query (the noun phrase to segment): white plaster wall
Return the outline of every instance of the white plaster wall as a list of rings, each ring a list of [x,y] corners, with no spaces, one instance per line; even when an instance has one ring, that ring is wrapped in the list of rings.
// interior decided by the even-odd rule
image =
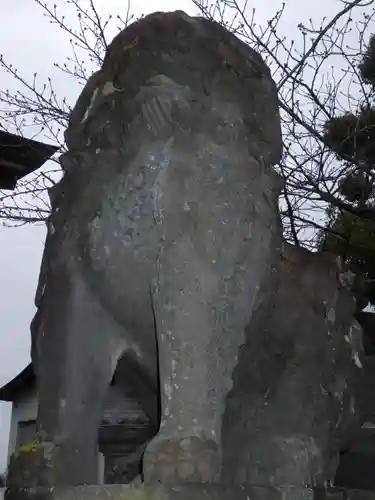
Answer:
[[[37,414],[37,392],[35,387],[24,391],[22,395],[17,401],[13,402],[11,418],[10,432],[8,450],[8,463],[9,461],[10,455],[14,452],[17,440],[18,424],[21,421],[36,420]]]
[[[104,484],[105,468],[105,458],[103,454],[99,452],[98,453],[98,484],[102,485]]]

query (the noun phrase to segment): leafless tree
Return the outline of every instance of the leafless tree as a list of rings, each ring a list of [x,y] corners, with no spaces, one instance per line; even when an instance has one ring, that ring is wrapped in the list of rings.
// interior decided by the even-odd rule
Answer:
[[[248,7],[247,0],[216,0],[213,4],[206,0],[193,0],[203,16],[225,25],[245,42],[260,52],[270,68],[278,88],[283,134],[284,154],[278,169],[286,183],[281,204],[285,235],[297,244],[314,247],[317,233],[325,227],[325,209],[330,206],[353,211],[353,206],[346,205],[338,191],[339,180],[355,167],[356,161],[354,157],[337,158],[325,140],[324,127],[327,121],[348,111],[355,113],[359,108],[372,100],[371,89],[364,86],[359,74],[358,66],[369,38],[375,31],[374,17],[375,13],[374,1],[363,0],[341,1],[338,10],[331,19],[324,18],[316,25],[311,19],[298,25],[298,39],[291,39],[280,33],[280,26],[285,10],[285,3],[265,25],[259,25],[256,20],[256,13]]]
[[[284,154],[278,169],[286,183],[281,203],[285,235],[297,244],[314,247],[316,232],[325,225],[325,208],[330,205],[341,207],[345,204],[338,191],[338,182],[355,163],[355,158],[337,159],[325,141],[324,126],[327,120],[349,110],[355,112],[363,103],[372,99],[369,89],[364,86],[358,74],[358,63],[370,36],[375,30],[375,0],[339,1],[337,12],[330,19],[322,18],[317,24],[311,20],[302,20],[298,27],[298,35],[295,40],[281,34],[282,19],[285,14],[285,4],[264,24],[258,23],[256,12],[248,7],[246,0],[193,0],[199,14],[221,23],[261,54],[271,69],[278,88],[283,132]],[[30,82],[1,57],[0,67],[11,73],[20,85],[21,91],[0,91],[0,126],[16,128],[21,133],[29,122],[64,148],[62,136],[70,111],[70,105],[63,96],[57,96],[51,80],[40,84],[36,74]],[[34,0],[43,10],[46,16],[70,37],[71,54],[63,64],[56,66],[83,85],[89,75],[87,66],[94,70],[100,66],[108,43],[108,35],[114,22],[120,30],[132,19],[129,7],[125,20],[116,15],[103,20],[96,9],[94,0],[87,0],[83,9],[83,0],[66,0],[75,10],[75,19],[65,19],[56,8],[39,0]],[[44,170],[30,180],[21,183],[15,195],[0,195],[0,216],[8,221],[32,222],[47,217],[49,207],[44,194],[45,188],[55,181],[58,169],[51,168],[48,172]]]
[[[60,96],[55,90],[54,82],[50,77],[44,82],[36,72],[30,78],[16,68],[0,54],[0,69],[14,77],[12,89],[0,89],[0,128],[21,135],[39,139],[59,146],[60,153],[65,150],[63,132],[67,125],[73,103],[69,102],[64,95]],[[40,8],[47,21],[63,31],[68,38],[71,50],[64,61],[54,63],[55,67],[83,87],[89,76],[101,66],[108,45],[108,41],[117,31],[122,29],[134,20],[129,2],[123,16],[113,14],[103,19],[98,10],[94,0],[65,0],[59,4],[37,0],[33,0]],[[45,221],[48,216],[50,207],[47,191],[61,176],[57,155],[48,164],[33,174],[18,182],[17,188],[14,192],[0,191],[0,221],[13,225]],[[63,14],[67,9],[70,13],[69,18]]]

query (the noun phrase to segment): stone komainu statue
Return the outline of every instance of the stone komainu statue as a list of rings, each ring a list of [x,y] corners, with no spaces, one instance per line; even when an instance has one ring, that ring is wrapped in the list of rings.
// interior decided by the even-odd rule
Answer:
[[[360,332],[353,322],[354,301],[340,281],[340,270],[332,258],[291,247],[282,242],[278,198],[282,183],[272,167],[281,160],[281,136],[276,89],[267,67],[258,54],[215,22],[178,13],[155,13],[127,27],[110,45],[101,70],[90,78],[74,109],[66,135],[68,150],[60,160],[65,175],[51,193],[52,207],[36,303],[39,310],[32,324],[32,352],[39,383],[38,447],[39,484],[95,483],[97,472],[96,441],[104,397],[120,357],[128,360],[129,372],[137,373],[140,399],[147,399],[160,423],[160,431],[147,446],[143,459],[143,475],[147,483],[212,482],[275,484],[324,484],[332,477],[338,452],[357,419],[352,384],[360,362]]]

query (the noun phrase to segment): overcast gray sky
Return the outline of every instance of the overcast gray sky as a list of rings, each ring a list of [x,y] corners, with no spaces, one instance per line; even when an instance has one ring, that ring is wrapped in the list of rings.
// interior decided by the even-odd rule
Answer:
[[[45,235],[44,226],[28,226],[19,228],[0,228],[0,315],[1,319],[0,340],[0,386],[15,376],[29,361],[29,324],[34,312],[33,301]],[[72,80],[64,77],[52,67],[55,61],[63,61],[68,49],[68,39],[56,26],[52,25],[44,18],[40,8],[33,0],[1,0],[0,5],[0,52],[25,74],[31,75],[36,71],[45,77],[52,76],[58,93],[69,97],[70,102],[74,103],[80,88],[73,84]],[[317,21],[324,15],[329,16],[339,8],[339,0],[286,0],[287,10],[283,23],[283,30],[290,36],[300,21],[307,23],[310,16]],[[195,13],[195,6],[188,0],[133,0],[132,10],[135,14],[148,13],[157,10],[184,10],[188,13]],[[0,471],[4,469],[7,446],[9,421],[9,406],[1,402],[0,409]],[[256,8],[259,19],[269,18],[282,3],[278,0],[250,0],[251,6]],[[109,12],[115,15],[124,13],[126,9],[126,0],[95,0],[102,13]],[[8,75],[0,72],[1,84],[2,88],[11,88],[14,83]],[[54,0],[64,10],[65,0]]]

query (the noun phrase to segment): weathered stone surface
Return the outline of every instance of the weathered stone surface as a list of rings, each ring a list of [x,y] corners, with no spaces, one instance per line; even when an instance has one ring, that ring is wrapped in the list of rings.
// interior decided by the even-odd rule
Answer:
[[[36,302],[39,309],[32,326],[34,359],[38,374],[40,401],[38,423],[44,441],[52,443],[48,472],[39,482],[73,484],[96,482],[96,437],[103,397],[119,358],[126,355],[130,364],[129,376],[137,372],[136,389],[157,408],[158,374],[160,378],[161,400],[161,423],[159,433],[146,449],[144,460],[145,479],[149,482],[212,481],[220,478],[221,452],[221,423],[237,357],[254,304],[259,302],[259,288],[270,272],[281,234],[277,203],[281,182],[271,167],[280,159],[281,139],[276,90],[269,71],[258,54],[217,24],[179,12],[152,14],[119,34],[109,47],[102,69],[91,77],[73,111],[66,137],[69,152],[60,159],[66,175],[52,193],[52,211]]]
[[[318,486],[323,487],[333,481],[338,463],[339,451],[347,446],[351,438],[360,426],[361,418],[355,398],[355,383],[361,371],[362,333],[354,318],[355,304],[351,295],[340,282],[340,270],[330,255],[312,253],[286,244],[280,261],[276,267],[273,293],[253,315],[247,330],[247,336],[234,377],[234,388],[227,400],[227,416],[223,430],[224,450],[224,479],[228,482],[258,484],[285,484]]]
[[[345,493],[341,490],[314,490],[309,488],[293,487],[279,487],[281,488],[258,486],[236,486],[191,484],[172,487],[161,487],[155,486],[148,488],[133,488],[119,485],[99,486],[63,487],[45,488],[31,488],[27,490],[7,491],[5,500],[91,500],[95,499],[116,500],[250,500],[292,500],[296,499],[311,500],[345,500]],[[351,500],[373,500],[375,495],[366,498],[361,496],[357,497],[356,492],[352,492]]]
[[[315,488],[287,487],[280,488],[259,486],[246,486],[204,485],[196,485],[192,484],[173,487],[132,488],[120,485],[98,486],[58,487],[48,489],[44,488],[36,488],[14,492],[7,492],[4,500],[117,500],[251,500],[292,500],[296,499],[313,500],[375,500],[375,492],[370,492],[358,490],[346,490],[337,488],[319,489]]]
[[[146,413],[152,418],[160,414],[160,430],[147,446],[142,463],[145,484],[220,483],[292,484],[282,498],[294,498],[295,486],[324,485],[332,476],[337,452],[357,419],[351,389],[360,350],[360,332],[352,323],[354,303],[340,280],[338,266],[324,257],[283,245],[278,207],[280,180],[272,168],[281,158],[281,137],[276,90],[269,71],[260,56],[216,23],[177,12],[151,14],[120,33],[109,47],[102,69],[90,78],[73,111],[66,138],[69,151],[61,159],[65,177],[52,192],[52,208],[37,297],[38,312],[32,324],[32,353],[39,380],[39,442],[36,448],[35,485],[93,484],[96,479],[96,443],[104,396],[119,359],[125,359],[123,382],[130,383]],[[211,486],[209,498],[245,498],[244,490]],[[175,490],[168,498],[200,498],[206,495],[201,484],[196,490]],[[279,489],[254,489],[250,498],[280,498]],[[311,498],[312,490],[302,490],[296,497]]]
[[[17,490],[20,488],[34,488],[38,486],[39,480],[40,477],[46,475],[46,468],[48,471],[48,464],[44,457],[44,449],[35,443],[30,449],[19,452],[11,457],[7,473],[7,485]]]
[[[369,356],[375,356],[375,313],[369,312],[359,311],[361,312],[357,312],[356,317],[361,326],[363,330],[365,354]]]

